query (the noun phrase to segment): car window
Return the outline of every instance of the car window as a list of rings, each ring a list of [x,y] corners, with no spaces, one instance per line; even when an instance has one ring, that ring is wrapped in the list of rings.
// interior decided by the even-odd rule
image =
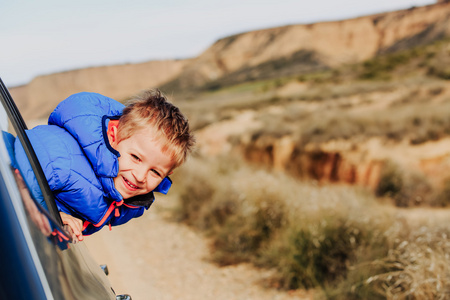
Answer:
[[[35,227],[39,229],[41,233],[47,236],[52,235],[57,235],[58,239],[62,239],[67,240],[68,238],[61,226],[62,224],[53,197],[48,197],[41,188],[44,184],[44,188],[49,190],[48,185],[30,143],[26,136],[25,130],[26,126],[9,93],[3,85],[3,82],[0,82],[2,89],[0,95],[1,102],[0,115],[1,120],[0,125],[2,143],[6,150],[9,166],[14,178],[25,209]],[[37,199],[39,195],[48,198],[46,202],[44,199]],[[30,162],[30,154],[34,154],[33,155]],[[47,206],[48,200],[52,202]]]
[[[13,121],[5,109],[3,93],[1,94],[0,117],[0,154],[2,189],[2,205],[2,214],[6,214],[5,205],[10,203],[13,210],[8,211],[8,215],[2,215],[1,218],[7,218],[14,220],[8,228],[2,228],[2,231],[14,231],[13,241],[1,241],[13,252],[29,254],[32,259],[28,260],[22,255],[17,256],[18,261],[7,261],[2,263],[2,272],[8,272],[7,263],[12,263],[12,273],[21,271],[30,273],[34,272],[41,283],[42,289],[46,295],[50,294],[57,298],[64,298],[61,288],[61,280],[58,275],[59,264],[55,258],[58,256],[58,251],[63,251],[69,247],[69,238],[55,218],[33,198],[23,174],[19,169],[15,154],[17,147],[22,147],[21,142],[17,137],[17,133]],[[22,292],[20,288],[15,295],[19,298]],[[2,232],[2,236],[8,236],[6,232]],[[16,242],[21,239],[25,242],[20,243]],[[13,280],[10,285],[17,284]],[[28,160],[26,156],[20,159]],[[16,257],[12,256],[12,260]]]
[[[30,191],[33,198],[39,202],[43,201],[46,209],[59,226],[63,225],[52,193],[49,187],[46,179],[32,146],[25,132],[27,127],[7,89],[0,78],[0,98],[3,108],[7,115],[7,121],[3,121],[8,128],[3,131],[10,133],[5,136],[6,141],[11,141],[13,152],[9,151],[12,157],[12,161],[18,163],[14,166],[21,171],[25,170],[30,171],[25,173],[21,172],[21,175],[28,187],[33,187]],[[35,199],[39,195],[41,199]],[[15,140],[10,137],[13,136]]]
[[[58,223],[42,205],[35,198],[29,188],[31,183],[26,181],[19,165],[29,164],[27,157],[19,157],[23,162],[19,163],[15,154],[17,148],[23,148],[12,127],[8,121],[6,128],[3,123],[1,129],[2,134],[1,139],[2,139],[1,143],[4,148],[6,154],[3,161],[7,164],[16,185],[19,196],[20,195],[25,212],[28,219],[30,229],[33,233],[37,229],[43,235],[51,239],[63,249],[67,247],[66,243],[71,240]],[[35,185],[34,189],[39,189],[39,187]],[[0,111],[4,112],[2,108]]]
[[[0,206],[0,238],[2,242],[0,249],[0,262],[3,274],[8,274],[0,283],[0,299],[131,299],[128,297],[116,296],[105,273],[93,259],[84,243],[72,243],[71,236],[62,225],[61,219],[52,193],[32,146],[26,134],[27,127],[7,89],[0,78]]]
[[[71,244],[70,236],[61,225],[61,220],[45,177],[25,133],[26,126],[17,109],[8,92],[0,78],[0,199],[2,203],[2,209],[0,213],[2,246],[0,252],[2,271],[8,278],[2,281],[0,285],[0,299],[115,299],[115,295],[105,275],[98,264],[92,259],[84,243]],[[41,194],[45,201],[44,207],[35,196]],[[36,296],[36,291],[41,292],[44,296]],[[25,295],[27,288],[34,291]],[[38,278],[37,283],[29,278]],[[11,223],[6,223],[5,219],[11,219]],[[6,209],[7,204],[12,209]],[[11,286],[8,292],[7,285]]]

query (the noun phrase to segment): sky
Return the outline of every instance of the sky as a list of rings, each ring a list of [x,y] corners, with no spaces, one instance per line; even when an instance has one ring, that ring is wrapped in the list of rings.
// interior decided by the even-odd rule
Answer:
[[[0,77],[8,87],[26,84],[36,76],[89,67],[167,59],[180,59],[198,56],[217,40],[227,36],[248,31],[293,24],[306,24],[328,21],[342,20],[371,14],[433,4],[436,0],[314,0],[310,1],[294,0],[102,0],[79,0],[75,1],[47,0],[1,0],[0,5]]]

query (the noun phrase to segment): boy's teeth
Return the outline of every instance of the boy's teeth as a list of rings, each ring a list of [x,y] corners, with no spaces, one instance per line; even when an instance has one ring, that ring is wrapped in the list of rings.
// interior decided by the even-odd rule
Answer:
[[[134,185],[130,182],[127,180],[126,179],[127,184],[131,187],[137,189],[138,187]]]

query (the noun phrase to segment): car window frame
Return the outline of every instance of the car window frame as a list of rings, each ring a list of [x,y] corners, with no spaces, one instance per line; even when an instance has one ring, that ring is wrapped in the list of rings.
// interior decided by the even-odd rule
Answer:
[[[41,228],[34,223],[31,217],[33,213],[26,207],[24,196],[19,192],[20,187],[11,185],[16,194],[13,202],[9,190],[2,189],[0,194],[4,192],[8,194],[4,198],[10,203],[21,201],[17,197],[21,198],[23,206],[17,205],[20,214],[28,224],[20,224],[19,233],[13,233],[14,241],[21,241],[28,237],[23,248],[21,243],[19,249],[30,250],[23,253],[35,256],[30,264],[37,273],[37,277],[30,278],[31,283],[37,282],[37,286],[44,286],[44,297],[68,298],[73,299],[83,298],[104,299],[132,299],[127,295],[117,295],[112,287],[105,271],[101,269],[89,252],[87,247],[84,243],[80,243],[73,237],[73,233],[70,228],[63,224],[54,197],[32,145],[26,133],[28,128],[6,86],[0,77],[0,101],[1,119],[0,128],[12,134],[14,129],[16,138],[18,138],[31,166],[48,209],[41,205],[29,194],[29,199],[37,206],[39,213],[44,215],[51,224],[52,235],[43,234]],[[1,161],[0,176],[0,184],[5,183],[1,177],[8,168],[11,172],[18,172],[8,150],[5,146],[5,156],[7,160],[5,165]],[[18,178],[22,179],[21,175],[5,172],[9,177],[11,183],[18,182]],[[29,294],[34,299],[43,298],[33,290]],[[3,127],[3,116],[7,117],[6,123],[7,127]],[[9,252],[22,254],[21,250]],[[29,290],[28,286],[23,289],[27,294]],[[2,135],[0,135],[0,143],[3,143]],[[17,264],[12,264],[15,269]],[[24,256],[20,256],[21,262]],[[26,272],[28,278],[30,273]],[[3,232],[11,232],[7,230]]]
[[[1,78],[0,79],[0,93],[1,95],[0,100],[4,107],[12,125],[21,143],[35,175],[47,207],[50,216],[61,231],[65,233],[68,237],[72,237],[63,228],[62,220],[57,207],[54,196],[49,186],[44,173],[29,139],[25,131],[28,128],[13,99]]]

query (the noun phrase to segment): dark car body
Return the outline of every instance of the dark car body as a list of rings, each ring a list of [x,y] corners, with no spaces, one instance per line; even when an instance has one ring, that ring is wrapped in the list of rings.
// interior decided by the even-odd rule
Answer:
[[[6,87],[0,79],[0,204],[0,238],[1,242],[0,253],[1,266],[0,299],[117,299],[122,299],[124,296],[116,296],[104,271],[92,258],[84,242],[72,243],[71,236],[62,225],[60,217],[42,171],[25,133],[26,126]],[[33,199],[15,163],[13,142],[21,142],[24,148],[44,196],[48,209],[44,209],[40,204]]]

